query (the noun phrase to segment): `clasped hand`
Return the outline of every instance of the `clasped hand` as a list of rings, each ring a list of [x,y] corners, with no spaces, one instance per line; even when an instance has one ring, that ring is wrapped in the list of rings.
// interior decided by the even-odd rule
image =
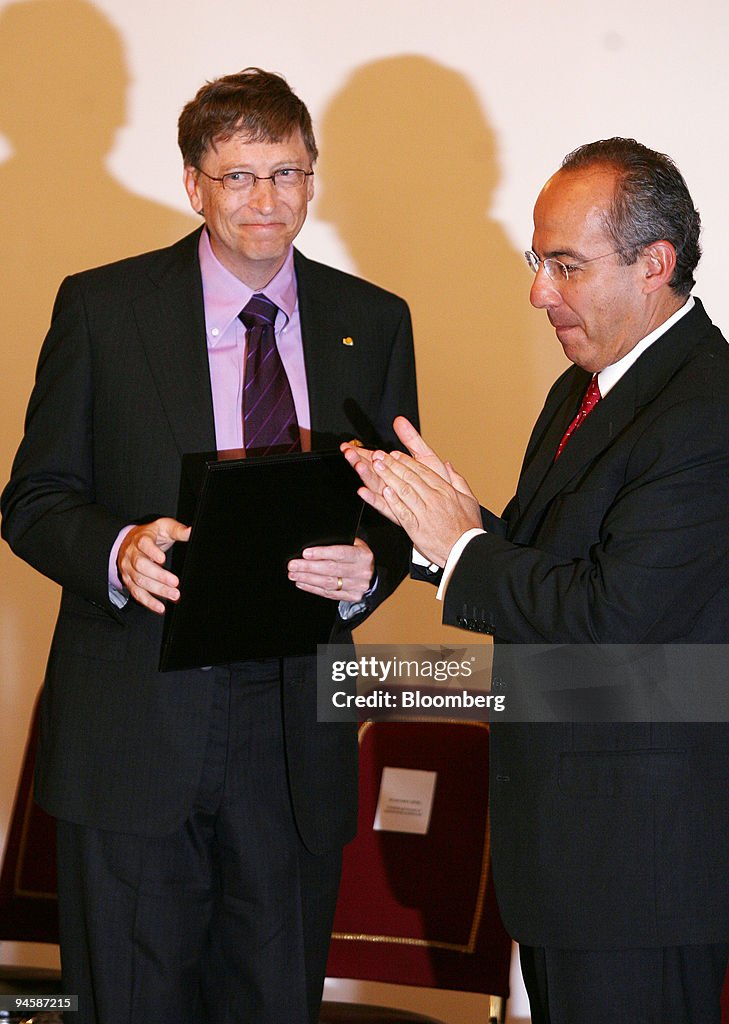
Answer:
[[[404,529],[419,552],[432,562],[443,567],[454,544],[468,529],[482,527],[479,502],[462,476],[455,471],[450,463],[442,460],[426,443],[412,424],[403,417],[397,417],[393,424],[396,434],[410,454],[397,451],[388,454],[382,451],[372,451],[346,443],[341,446],[346,459],[357,471],[364,485],[358,492],[364,501]]]

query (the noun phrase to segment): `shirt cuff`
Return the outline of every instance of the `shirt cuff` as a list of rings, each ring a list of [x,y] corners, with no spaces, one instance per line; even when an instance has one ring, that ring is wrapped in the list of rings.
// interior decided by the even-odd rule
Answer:
[[[428,560],[417,548],[413,547],[412,549],[411,560],[412,564],[420,566],[435,574],[440,571],[440,566]]]
[[[133,526],[130,524],[122,529],[119,533],[110,552],[108,567],[108,592],[110,601],[118,608],[123,608],[129,600],[129,594],[119,577],[117,565],[118,552],[122,542]]]
[[[365,592],[360,600],[356,602],[339,601],[338,612],[340,618],[344,621],[348,621],[367,610],[369,597],[376,591],[378,584],[378,577],[376,576],[370,588]]]
[[[436,594],[437,600],[443,600],[450,578],[464,549],[473,538],[479,535],[486,533],[486,531],[480,528],[472,528],[465,532],[456,542],[452,547],[443,570],[443,575]]]

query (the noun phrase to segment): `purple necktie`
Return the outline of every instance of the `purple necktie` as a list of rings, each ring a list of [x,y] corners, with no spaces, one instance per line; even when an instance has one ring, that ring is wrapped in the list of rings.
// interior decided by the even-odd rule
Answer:
[[[299,431],[291,388],[276,344],[274,326],[278,307],[264,295],[255,293],[239,315],[247,330],[247,337],[243,403],[243,439],[246,452],[257,455],[301,451]]]

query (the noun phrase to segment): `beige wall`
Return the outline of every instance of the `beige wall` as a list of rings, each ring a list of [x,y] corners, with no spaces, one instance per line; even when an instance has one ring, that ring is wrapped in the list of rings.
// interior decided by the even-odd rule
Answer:
[[[648,6],[617,0],[608,5],[536,0],[510,5],[488,0],[372,0],[358,10],[335,0],[280,0],[274,5],[215,0],[183,6],[164,0],[25,0],[0,4],[0,184],[3,258],[1,320],[3,401],[0,405],[0,479],[6,480],[53,297],[61,278],[69,272],[169,242],[194,226],[181,186],[174,127],[179,110],[203,79],[255,64],[284,72],[312,109],[321,145],[316,201],[300,241],[308,255],[348,268],[406,296],[414,315],[423,425],[428,438],[464,472],[486,503],[498,508],[510,495],[528,431],[548,385],[565,364],[545,320],[528,306],[529,275],[520,253],[530,243],[531,207],[536,191],[567,150],[584,141],[613,134],[632,135],[675,156],[705,218],[705,254],[697,290],[720,325],[729,326],[722,302],[727,223],[726,130],[728,6],[720,0],[698,0],[689,10],[678,0]],[[12,557],[4,545],[0,551],[0,837],[2,844],[31,704],[40,683],[58,597],[56,588]],[[361,632],[362,640],[455,641],[459,634],[441,627],[430,589],[408,584]]]

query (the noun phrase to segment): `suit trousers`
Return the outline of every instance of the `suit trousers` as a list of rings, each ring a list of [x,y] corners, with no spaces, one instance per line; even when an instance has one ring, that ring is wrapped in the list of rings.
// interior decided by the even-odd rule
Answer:
[[[341,848],[316,857],[305,848],[297,835],[288,788],[282,723],[280,661],[272,660],[211,669],[215,694],[204,767],[194,807],[181,828],[161,838],[102,831],[68,822],[58,821],[59,898],[64,989],[80,996],[76,1024],[178,1024],[184,1020],[203,1020],[208,1024],[313,1024],[317,1021],[341,865]]]
[[[523,976],[529,997],[532,1024],[721,1024],[720,998],[729,955],[729,944],[603,950],[574,950],[521,946],[520,953]]]

